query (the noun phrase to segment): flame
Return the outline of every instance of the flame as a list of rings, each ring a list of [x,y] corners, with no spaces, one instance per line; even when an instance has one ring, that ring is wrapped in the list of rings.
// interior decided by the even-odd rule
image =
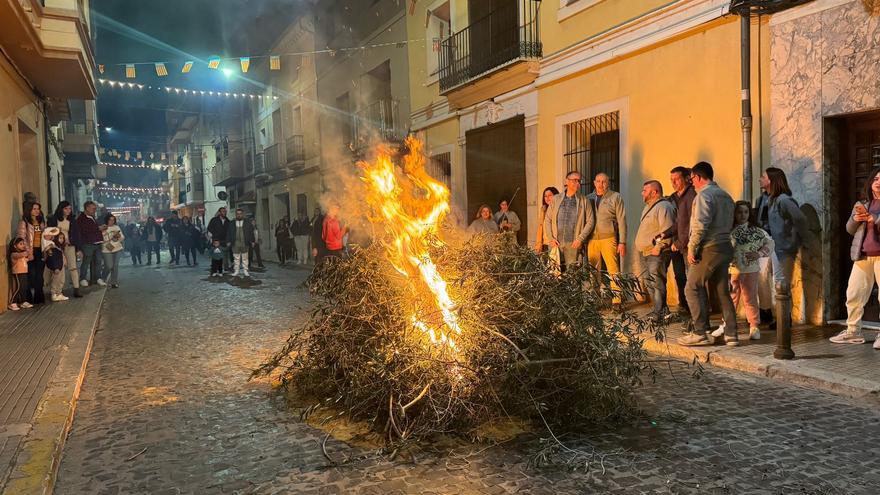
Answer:
[[[455,310],[456,306],[448,292],[446,283],[429,254],[428,236],[437,233],[442,220],[450,210],[448,189],[425,171],[425,162],[422,142],[410,136],[406,141],[409,152],[403,156],[403,171],[397,170],[390,151],[384,147],[379,148],[375,160],[359,162],[366,187],[366,200],[388,235],[384,244],[388,259],[398,272],[411,280],[419,280],[431,293],[440,317],[431,322],[425,322],[423,317],[412,315],[410,323],[433,343],[452,350],[456,350],[455,337],[462,333]]]

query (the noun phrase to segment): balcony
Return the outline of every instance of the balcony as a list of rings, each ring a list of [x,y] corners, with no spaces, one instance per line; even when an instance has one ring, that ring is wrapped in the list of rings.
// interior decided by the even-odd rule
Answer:
[[[89,33],[88,14],[81,1],[75,0],[0,0],[0,44],[18,68],[36,88],[37,92],[51,99],[62,99],[73,98],[91,100],[95,98],[96,92],[92,69],[95,65],[93,50]]]
[[[376,139],[388,142],[401,141],[406,134],[406,129],[400,128],[399,108],[398,101],[389,99],[380,99],[357,111],[353,119],[353,127],[356,146],[359,149]]]
[[[213,170],[213,184],[216,186],[228,186],[233,185],[244,180],[247,176],[245,168],[244,154],[242,148],[236,145],[227,144],[223,146],[218,146],[218,160]]]
[[[542,44],[540,40],[538,12],[541,3],[533,0],[511,0],[501,7],[476,20],[464,29],[441,41],[440,46],[440,91],[454,108],[463,108],[527,85],[534,81],[538,74],[538,61],[542,56]]]
[[[297,175],[305,169],[305,157],[303,136],[296,135],[290,137],[283,143],[277,143],[265,148],[263,152],[258,154],[255,164],[257,182],[264,183],[286,179]]]

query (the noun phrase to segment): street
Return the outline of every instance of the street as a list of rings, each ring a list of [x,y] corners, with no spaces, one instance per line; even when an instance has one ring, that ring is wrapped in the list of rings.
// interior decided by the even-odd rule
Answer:
[[[125,258],[118,289],[108,291],[73,425],[62,457],[56,494],[297,493],[573,493],[876,493],[880,477],[880,413],[869,406],[830,395],[745,375],[710,370],[692,378],[693,367],[660,365],[656,383],[647,383],[639,393],[643,417],[633,423],[561,438],[566,445],[594,452],[588,467],[571,470],[560,460],[550,466],[534,466],[529,461],[541,448],[542,430],[494,445],[457,441],[435,452],[428,447],[414,458],[387,459],[331,439],[325,446],[334,459],[355,458],[349,465],[330,466],[320,447],[326,432],[299,421],[298,411],[287,409],[284,399],[273,395],[267,382],[248,382],[249,371],[283,343],[290,327],[307,315],[308,294],[299,287],[309,271],[268,265],[267,272],[254,274],[258,282],[245,288],[209,279],[205,263],[196,268],[156,266],[131,267]]]

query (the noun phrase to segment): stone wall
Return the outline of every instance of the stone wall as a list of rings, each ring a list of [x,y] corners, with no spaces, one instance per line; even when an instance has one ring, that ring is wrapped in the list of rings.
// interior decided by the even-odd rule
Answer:
[[[828,173],[824,147],[823,124],[825,118],[880,108],[880,17],[869,15],[860,1],[818,0],[802,7],[779,14],[771,21],[771,165],[785,170],[794,194],[811,220],[817,238],[802,251],[793,289],[795,320],[820,323],[826,320],[831,308],[825,307],[833,292],[831,285],[838,279],[829,275],[836,264],[832,250],[832,239],[843,234],[833,198],[834,173]]]

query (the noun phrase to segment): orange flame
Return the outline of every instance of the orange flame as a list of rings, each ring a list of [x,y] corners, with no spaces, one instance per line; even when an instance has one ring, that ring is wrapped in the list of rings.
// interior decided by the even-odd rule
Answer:
[[[454,337],[462,333],[455,310],[455,304],[449,295],[446,282],[439,272],[428,251],[428,236],[437,233],[442,220],[450,210],[448,189],[425,171],[425,162],[422,142],[410,136],[406,141],[409,151],[403,158],[403,170],[397,171],[388,148],[380,148],[376,158],[371,162],[363,161],[359,162],[366,185],[366,201],[379,218],[390,240],[384,242],[388,259],[398,272],[411,279],[417,276],[432,293],[440,318],[430,324],[415,314],[411,318],[411,325],[421,332],[435,344],[456,350]]]

